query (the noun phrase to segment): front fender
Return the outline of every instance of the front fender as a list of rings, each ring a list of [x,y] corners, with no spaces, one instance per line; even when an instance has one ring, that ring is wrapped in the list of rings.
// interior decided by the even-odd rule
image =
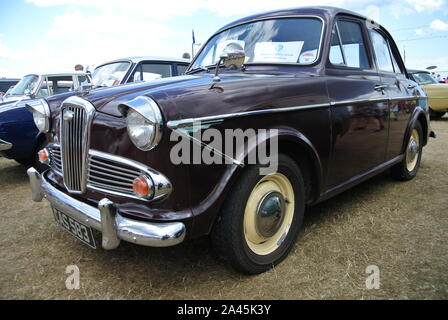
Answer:
[[[248,158],[250,154],[256,152],[259,147],[263,148],[267,145],[272,145],[273,138],[277,140],[278,152],[287,154],[300,164],[302,160],[306,159],[311,162],[310,172],[302,172],[312,177],[314,183],[312,196],[313,200],[317,199],[322,185],[322,179],[323,173],[321,160],[315,147],[309,139],[299,131],[290,127],[269,128],[271,134],[265,135],[258,135],[247,140],[242,150],[237,151],[236,163],[244,163],[244,167],[236,164],[228,165],[222,170],[222,174],[217,182],[213,185],[213,189],[206,198],[192,208],[193,215],[195,216],[194,229],[195,236],[206,235],[210,232],[218,216],[222,206],[233,186],[237,183],[239,178],[248,164]],[[196,176],[198,172],[203,170],[199,170],[195,173],[190,173],[191,176]],[[288,149],[284,148],[288,145]],[[221,170],[217,167],[216,170]]]
[[[31,113],[23,107],[22,107],[4,111],[0,113],[0,139],[12,143],[13,147],[9,150],[2,152],[2,155],[8,158],[17,159],[26,159],[32,157],[35,151],[35,147],[40,137],[40,133],[36,127]]]

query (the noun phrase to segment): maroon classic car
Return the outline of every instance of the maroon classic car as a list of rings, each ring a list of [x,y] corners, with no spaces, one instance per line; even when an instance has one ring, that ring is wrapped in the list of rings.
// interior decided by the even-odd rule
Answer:
[[[325,200],[387,169],[397,180],[406,181],[415,177],[419,168],[423,147],[434,134],[430,129],[426,94],[409,76],[394,41],[384,28],[353,12],[330,7],[310,7],[277,11],[250,16],[225,26],[212,36],[197,55],[184,76],[90,91],[66,98],[61,95],[27,105],[51,143],[38,153],[40,160],[50,165],[51,169],[41,174],[32,168],[28,170],[35,202],[45,198],[50,202],[57,222],[74,236],[92,247],[96,247],[93,229],[101,232],[103,249],[115,249],[121,240],[145,246],[164,247],[178,244],[189,239],[210,235],[215,248],[235,268],[243,273],[257,274],[272,268],[288,255],[301,229],[305,208]],[[270,155],[275,170],[262,173],[270,165],[259,152],[252,158],[253,150],[264,150]],[[218,141],[230,138],[240,141],[225,151]]]

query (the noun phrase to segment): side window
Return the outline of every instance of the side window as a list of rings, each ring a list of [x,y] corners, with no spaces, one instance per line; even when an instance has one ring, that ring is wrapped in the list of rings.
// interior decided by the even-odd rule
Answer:
[[[330,54],[329,58],[331,63],[335,65],[350,67],[354,68],[369,69],[370,65],[364,39],[362,32],[362,28],[360,24],[356,22],[346,21],[341,21],[337,22],[333,30],[331,42]]]
[[[48,77],[48,83],[51,89],[52,93],[52,94],[56,95],[57,94],[69,92],[74,90],[74,84],[72,76],[58,76],[54,77]]]
[[[395,73],[400,74],[404,73],[403,72],[399,66],[398,62],[397,61],[396,57],[393,53],[391,49],[391,52],[392,60],[395,72]]]
[[[142,63],[137,69],[134,75],[133,80],[134,82],[139,81],[149,81],[172,76],[172,68],[171,64],[153,63]]]
[[[177,64],[177,73],[180,77],[180,75],[184,75],[188,67],[188,65],[183,65]]]
[[[385,38],[378,32],[374,30],[370,30],[371,40],[372,38],[372,44],[374,51],[379,70],[387,72],[394,72],[394,68],[388,44]]]

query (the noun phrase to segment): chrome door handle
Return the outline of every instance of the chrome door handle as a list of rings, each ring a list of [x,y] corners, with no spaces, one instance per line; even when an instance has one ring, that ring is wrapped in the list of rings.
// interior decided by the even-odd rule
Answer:
[[[408,84],[407,88],[409,89],[413,89],[416,88],[416,85],[412,84]]]
[[[388,86],[386,85],[375,85],[374,89],[377,91],[383,92]]]

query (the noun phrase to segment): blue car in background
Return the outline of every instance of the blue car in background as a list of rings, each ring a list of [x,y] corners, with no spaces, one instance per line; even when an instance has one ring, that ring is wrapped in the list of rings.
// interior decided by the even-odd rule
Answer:
[[[80,87],[90,85],[91,81],[88,74],[81,72],[73,72],[69,73],[47,74],[30,74],[26,76],[9,91],[4,97],[4,102],[0,103],[0,156],[15,160],[21,164],[28,166],[35,165],[37,158],[37,151],[41,149],[46,143],[45,135],[39,132],[33,120],[33,116],[25,107],[24,102],[29,102],[33,100],[58,94],[64,94],[68,97],[74,94]]]

